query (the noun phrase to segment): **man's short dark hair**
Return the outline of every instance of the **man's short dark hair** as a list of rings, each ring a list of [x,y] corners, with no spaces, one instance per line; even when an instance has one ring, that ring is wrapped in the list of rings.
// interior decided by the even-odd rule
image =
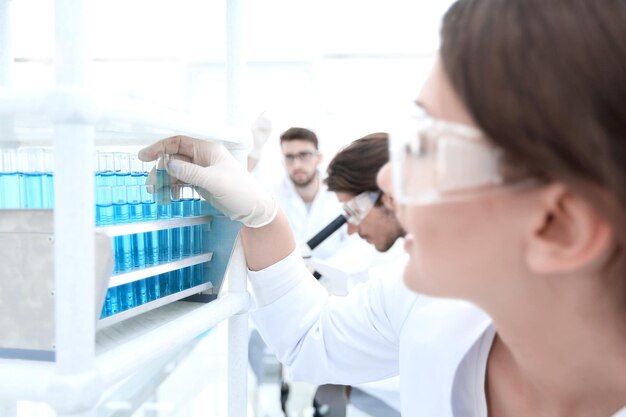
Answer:
[[[315,149],[318,149],[318,139],[315,133],[309,129],[298,127],[291,127],[281,134],[280,139],[281,144],[284,142],[295,140],[299,140],[306,141],[312,143],[315,147]]]
[[[366,191],[381,191],[376,182],[377,175],[382,166],[389,161],[388,138],[388,133],[380,132],[367,135],[353,142],[338,152],[329,164],[327,170],[328,175],[325,181],[329,191],[338,192],[344,192],[356,195]]]

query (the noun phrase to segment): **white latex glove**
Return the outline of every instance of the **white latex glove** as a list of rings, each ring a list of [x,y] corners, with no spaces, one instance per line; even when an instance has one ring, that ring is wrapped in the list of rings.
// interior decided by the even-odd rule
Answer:
[[[249,227],[256,228],[269,224],[276,216],[278,209],[278,204],[275,198],[263,189],[254,178],[247,172],[243,168],[222,145],[183,136],[174,136],[160,141],[143,149],[139,153],[139,158],[143,161],[154,161],[162,154],[169,154],[171,158],[167,169],[170,175],[183,182],[197,186],[201,196],[226,215],[232,219],[240,222]]]
[[[251,125],[251,129],[253,140],[253,145],[251,150],[248,156],[254,159],[259,160],[261,155],[262,150],[268,139],[271,133],[272,129],[272,122],[263,114],[266,112],[262,112],[255,120]]]

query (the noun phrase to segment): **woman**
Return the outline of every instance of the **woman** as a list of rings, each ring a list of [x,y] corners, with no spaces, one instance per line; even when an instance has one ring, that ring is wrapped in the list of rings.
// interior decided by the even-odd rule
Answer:
[[[223,211],[248,226],[241,232],[258,308],[251,313],[266,341],[299,377],[316,382],[352,384],[401,373],[403,416],[626,416],[626,380],[626,257],[624,253],[626,204],[626,2],[619,0],[458,0],[444,17],[440,57],[418,98],[421,111],[411,135],[395,137],[392,164],[378,174],[382,189],[396,194],[398,218],[409,234],[406,247],[411,257],[403,276],[407,287],[423,295],[410,294],[394,279],[372,282],[342,299],[327,299],[299,260],[285,219],[270,196],[265,195],[221,147],[186,138],[169,138],[142,151],[142,159],[154,159],[159,152],[178,153],[196,164],[175,161],[170,167],[172,174],[211,192],[207,197]]]

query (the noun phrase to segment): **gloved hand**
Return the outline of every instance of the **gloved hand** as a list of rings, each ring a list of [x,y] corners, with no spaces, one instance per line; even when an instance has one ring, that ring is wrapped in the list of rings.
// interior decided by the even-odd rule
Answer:
[[[167,154],[171,156],[167,169],[170,175],[183,182],[197,186],[200,195],[230,218],[241,222],[248,227],[257,228],[269,224],[276,216],[278,209],[278,204],[275,198],[263,189],[254,178],[247,172],[243,168],[222,145],[184,136],[174,136],[160,141],[141,150],[138,156],[141,161],[154,161],[162,154]]]
[[[259,160],[261,155],[262,150],[270,135],[272,130],[272,124],[270,120],[263,114],[266,112],[262,112],[255,120],[251,125],[251,128],[253,140],[253,145],[251,150],[248,156],[254,159]]]

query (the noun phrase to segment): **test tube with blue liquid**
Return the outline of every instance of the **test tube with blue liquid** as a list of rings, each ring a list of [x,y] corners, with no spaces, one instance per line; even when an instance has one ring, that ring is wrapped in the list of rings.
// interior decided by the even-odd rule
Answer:
[[[98,152],[98,168],[96,174],[96,186],[111,186],[116,185],[115,168],[115,154],[111,152]]]
[[[21,201],[20,206],[23,208],[43,208],[43,177],[45,176],[44,161],[44,153],[42,148],[23,148],[18,151],[19,155],[21,177],[20,178]]]
[[[157,207],[157,215],[159,219],[168,219],[172,217],[171,209],[170,178],[167,172],[167,165],[169,161],[169,155],[163,154],[159,156],[156,165],[156,178],[157,182],[155,192],[155,200]],[[172,246],[170,229],[157,231],[158,237],[159,263],[165,263],[172,261]],[[158,276],[160,287],[160,296],[163,297],[170,295],[172,293],[170,285],[169,273],[165,273]]]
[[[142,186],[138,185],[127,185],[126,188],[129,211],[129,217],[131,222],[141,222],[143,219],[143,207],[141,193]],[[143,233],[139,233],[130,235],[131,245],[131,256],[133,269],[145,268],[145,245]],[[132,282],[135,302],[138,306],[147,302],[147,284],[146,279]]]
[[[192,255],[198,255],[203,253],[203,225],[195,225],[193,228],[193,232]],[[204,281],[204,264],[198,264],[191,267],[192,281],[192,286],[201,285]],[[202,216],[202,201],[195,187],[193,190],[193,201],[192,210],[193,216]]]
[[[183,218],[183,211],[182,188],[181,184],[172,184],[170,187],[170,192],[171,210],[172,218]],[[182,228],[178,227],[170,229],[172,249],[172,260],[181,259],[182,257],[182,249],[183,245],[182,238]],[[184,287],[184,283],[182,273],[180,270],[174,270],[169,273],[170,287],[171,292],[173,293],[181,291]]]
[[[140,160],[137,155],[130,155],[130,179],[129,183],[132,185],[141,185],[145,184],[146,180],[147,173],[144,169],[144,162]]]
[[[131,177],[130,170],[130,154],[123,152],[115,152],[114,155],[115,177],[116,185],[129,185]]]
[[[114,211],[112,201],[112,191],[110,186],[95,186],[96,218],[96,226],[106,226],[114,224]],[[106,317],[118,313],[119,309],[117,289],[113,288],[109,288],[106,294],[102,313],[102,317]]]
[[[0,147],[0,208],[20,208],[20,182],[21,173],[19,172],[18,155],[17,149],[11,148],[4,148]]]
[[[53,208],[54,206],[54,153],[52,149],[44,149],[44,175],[42,178],[42,184],[43,208]]]
[[[131,240],[130,235],[114,236],[115,268],[115,273],[121,273],[132,271]],[[127,200],[126,186],[122,185],[111,186],[112,192],[112,198],[114,213],[114,224],[123,224],[128,223],[130,219],[129,212],[129,206]],[[128,283],[117,287],[119,309],[122,311],[135,307],[135,303],[132,283]]]
[[[147,184],[140,187],[144,221],[157,221],[157,208],[155,200],[154,184]],[[144,239],[145,257],[145,262],[146,266],[153,266],[159,263],[158,231],[148,231],[143,234]],[[151,277],[147,279],[147,301],[153,301],[160,298],[160,285],[158,276],[156,277]]]
[[[190,184],[182,184],[179,188],[182,202],[183,216],[186,218],[193,217],[194,213],[194,196],[195,188]],[[181,235],[181,247],[182,257],[188,257],[193,255],[194,241],[194,231],[193,226],[186,226],[182,228]],[[192,268],[184,268],[182,272],[183,290],[192,287],[194,283],[192,277]]]

